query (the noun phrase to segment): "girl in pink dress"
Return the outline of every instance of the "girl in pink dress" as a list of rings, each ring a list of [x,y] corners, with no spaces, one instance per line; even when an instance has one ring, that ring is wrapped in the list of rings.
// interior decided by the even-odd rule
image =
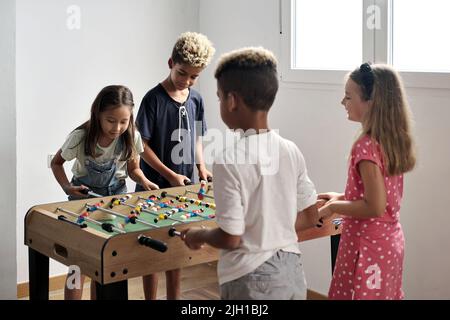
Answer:
[[[354,143],[350,154],[347,184],[344,194],[329,192],[318,196],[328,201],[319,211],[321,217],[326,218],[335,213],[343,216],[343,226],[336,264],[329,292],[329,299],[400,299],[404,297],[402,289],[402,278],[404,251],[404,238],[399,219],[399,215],[403,191],[403,174],[413,169],[415,162],[414,148],[410,128],[410,112],[399,75],[390,66],[363,64],[349,75],[345,88],[345,96],[341,102],[348,114],[348,120],[362,123],[362,133]]]

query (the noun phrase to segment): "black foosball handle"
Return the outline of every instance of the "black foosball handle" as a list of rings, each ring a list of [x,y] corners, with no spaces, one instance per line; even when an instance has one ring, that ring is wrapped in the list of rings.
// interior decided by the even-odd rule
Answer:
[[[181,236],[181,232],[177,231],[176,229],[172,227],[172,228],[169,229],[168,233],[170,237]]]
[[[207,182],[210,182],[208,183],[212,182],[213,178],[212,180],[212,177],[208,176],[207,178]]]
[[[183,181],[185,186],[192,185],[192,182],[190,180],[186,179]]]
[[[108,232],[112,233],[114,230],[114,225],[110,223],[102,223],[101,225],[102,229]]]
[[[160,252],[163,252],[167,251],[167,244],[158,240],[153,239],[149,237],[142,235],[141,234],[138,238],[139,245],[140,244],[149,247]]]
[[[87,228],[87,224],[85,223],[81,223],[79,224],[75,222],[69,220],[63,215],[59,215],[58,218],[58,220],[63,221],[76,226],[80,228]]]

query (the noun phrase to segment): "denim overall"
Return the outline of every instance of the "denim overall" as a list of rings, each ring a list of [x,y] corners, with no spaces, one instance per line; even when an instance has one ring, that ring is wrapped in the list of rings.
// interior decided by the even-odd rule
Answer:
[[[122,139],[120,139],[115,148],[114,155],[114,159],[102,163],[98,163],[92,160],[88,159],[85,160],[85,167],[87,171],[87,175],[78,178],[73,177],[72,182],[73,185],[78,186],[83,185],[89,187],[93,192],[103,196],[107,196],[126,193],[127,191],[126,183],[124,179],[118,180],[116,177],[117,163],[119,160],[123,144]],[[76,200],[83,198],[70,195],[68,200]]]

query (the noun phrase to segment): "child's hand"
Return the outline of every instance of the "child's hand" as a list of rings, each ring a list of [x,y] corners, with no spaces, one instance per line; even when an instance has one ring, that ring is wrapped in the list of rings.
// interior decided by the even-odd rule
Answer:
[[[199,176],[199,180],[210,181],[212,181],[212,173],[205,168],[199,169],[199,173],[198,171]]]
[[[326,200],[326,202],[324,203],[331,201],[342,200],[344,199],[344,195],[342,193],[332,192],[328,192],[326,193],[322,193],[318,195],[318,200]]]
[[[183,175],[177,174],[175,174],[168,179],[169,182],[172,187],[180,186],[184,186],[186,185],[185,181],[189,181],[190,183],[190,179],[187,177]]]
[[[330,207],[331,202],[328,202],[328,203],[324,205],[318,210],[320,220],[321,218],[322,220],[322,221],[329,218],[333,215],[333,213]]]
[[[156,184],[147,179],[144,179],[140,184],[143,188],[144,190],[148,191],[152,190],[156,190],[159,189],[159,186]]]
[[[327,200],[325,199],[320,199],[319,196],[316,202],[316,205],[318,209],[319,209],[324,206],[327,202]]]
[[[196,227],[198,228],[189,228],[182,231],[180,236],[183,241],[185,242],[186,246],[192,250],[197,250],[202,248],[204,244],[204,242],[202,238],[202,233],[203,233],[205,229],[200,228]]]
[[[86,191],[84,193],[83,190],[90,190],[89,189],[89,188],[83,185],[79,186],[75,186],[71,184],[67,184],[69,185],[63,186],[63,188],[64,192],[68,195],[75,196],[73,197],[87,198],[88,196]]]

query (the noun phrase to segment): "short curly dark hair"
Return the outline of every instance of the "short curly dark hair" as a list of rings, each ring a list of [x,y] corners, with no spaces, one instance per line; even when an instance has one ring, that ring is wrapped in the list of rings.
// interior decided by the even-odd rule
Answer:
[[[230,92],[236,92],[243,100],[248,107],[255,111],[268,111],[274,102],[278,88],[277,60],[272,52],[261,47],[247,47],[227,53],[221,57],[215,72],[215,77],[221,90],[226,94]]]

